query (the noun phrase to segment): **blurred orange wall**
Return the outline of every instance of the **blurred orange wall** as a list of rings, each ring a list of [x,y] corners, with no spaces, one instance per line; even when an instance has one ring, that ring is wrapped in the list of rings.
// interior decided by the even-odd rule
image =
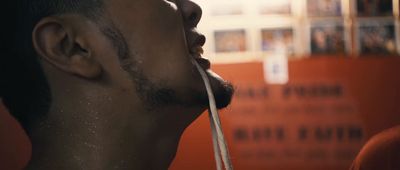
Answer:
[[[231,106],[220,113],[235,169],[240,170],[256,170],[260,169],[283,170],[330,170],[348,169],[356,154],[368,138],[384,129],[388,128],[400,123],[400,76],[400,57],[387,57],[383,58],[369,57],[356,59],[335,57],[316,57],[316,58],[289,61],[289,83],[284,85],[269,85],[263,79],[263,69],[262,63],[258,62],[238,64],[216,65],[212,68],[221,75],[235,84],[237,92]],[[170,169],[175,170],[189,169],[194,170],[215,169],[209,124],[207,114],[203,114],[198,120],[187,129],[181,141],[177,156]]]

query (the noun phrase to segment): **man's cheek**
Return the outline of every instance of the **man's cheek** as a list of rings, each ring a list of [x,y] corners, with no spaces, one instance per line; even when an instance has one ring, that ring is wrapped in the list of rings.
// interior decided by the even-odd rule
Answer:
[[[153,82],[157,82],[160,84],[167,84],[171,86],[181,86],[192,82],[192,75],[190,74],[190,70],[187,69],[189,68],[179,67],[170,62],[165,62],[163,66],[144,69],[144,74],[149,80]]]

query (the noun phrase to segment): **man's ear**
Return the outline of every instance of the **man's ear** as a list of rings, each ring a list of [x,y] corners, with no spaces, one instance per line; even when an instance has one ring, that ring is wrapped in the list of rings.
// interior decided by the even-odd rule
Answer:
[[[74,22],[67,22],[60,18],[54,17],[46,17],[39,21],[35,27],[32,34],[34,48],[37,54],[56,67],[60,70],[86,78],[92,79],[100,76],[102,72],[102,67],[96,59],[84,38],[80,36],[78,29],[74,29]]]

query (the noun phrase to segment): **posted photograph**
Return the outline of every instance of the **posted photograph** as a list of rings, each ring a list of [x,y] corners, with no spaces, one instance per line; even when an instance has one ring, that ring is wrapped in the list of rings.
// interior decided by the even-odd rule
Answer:
[[[364,16],[368,17],[375,16],[389,16],[393,15],[393,1],[391,0],[357,0],[357,4],[356,2],[358,16]]]
[[[241,52],[246,51],[246,37],[245,30],[241,29],[237,30],[228,30],[218,31],[214,32],[215,44],[215,49],[217,53],[224,52]]]
[[[393,22],[384,22],[374,21],[376,22],[370,21],[366,21],[360,24],[358,30],[358,36],[359,52],[363,54],[392,54],[396,53],[396,44],[397,46],[395,35],[395,28]]]
[[[279,48],[284,48],[291,55],[294,51],[293,28],[267,28],[261,30],[261,34],[262,38],[261,43],[261,47],[262,51],[269,51],[273,52]]]
[[[239,15],[243,14],[243,8],[242,10],[243,5],[239,3],[220,3],[213,6],[213,8],[211,10],[211,15],[216,16],[234,15]]]
[[[345,35],[344,28],[342,24],[331,22],[333,23],[322,23],[324,24],[319,23],[312,25],[310,29],[310,39],[311,53],[314,54],[326,54],[345,53]]]
[[[268,0],[260,3],[260,14],[269,15],[291,15],[292,10],[290,9],[292,8],[291,6],[292,0],[286,0],[272,1],[268,1]]]
[[[342,14],[341,0],[307,0],[307,8],[308,16],[313,17],[328,17],[341,16]]]

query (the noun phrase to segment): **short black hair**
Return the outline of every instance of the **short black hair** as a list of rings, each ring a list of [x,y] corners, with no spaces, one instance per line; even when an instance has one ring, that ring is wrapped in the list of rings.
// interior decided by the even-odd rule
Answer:
[[[103,7],[103,0],[7,0],[6,4],[2,4],[1,16],[3,23],[0,31],[1,35],[0,74],[0,96],[12,115],[17,119],[29,134],[29,127],[31,123],[38,119],[42,119],[48,111],[51,101],[50,89],[36,53],[33,47],[32,40],[32,32],[36,24],[43,18],[49,16],[55,16],[68,13],[75,13],[94,20],[101,16]]]

